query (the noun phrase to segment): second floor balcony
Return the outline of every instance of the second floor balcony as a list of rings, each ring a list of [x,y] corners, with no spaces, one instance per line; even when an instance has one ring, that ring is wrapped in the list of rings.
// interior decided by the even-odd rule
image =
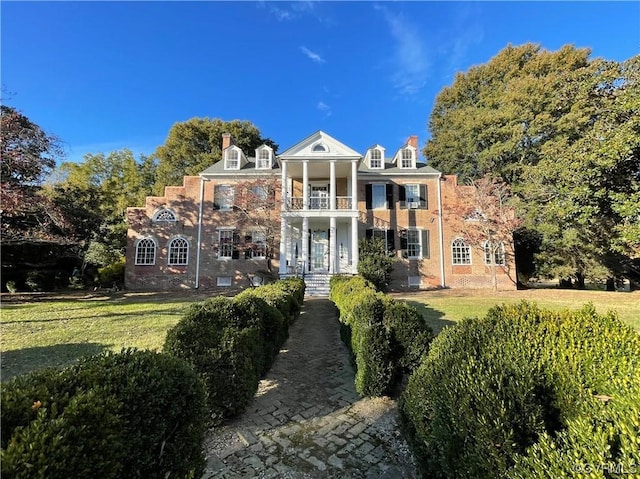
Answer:
[[[285,201],[286,209],[289,210],[331,210],[331,202],[329,196],[324,196],[322,197],[311,197],[307,198],[307,204],[305,208],[305,199],[302,197],[290,197]],[[335,210],[352,210],[353,208],[352,196],[337,196],[335,199]]]

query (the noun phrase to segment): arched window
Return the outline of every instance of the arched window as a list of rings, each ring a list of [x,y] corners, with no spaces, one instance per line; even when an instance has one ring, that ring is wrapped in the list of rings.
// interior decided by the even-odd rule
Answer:
[[[410,148],[406,148],[402,150],[401,160],[401,164],[400,167],[403,168],[414,168],[414,163],[413,152]]]
[[[189,246],[187,241],[183,238],[176,238],[170,241],[168,249],[168,265],[188,265],[188,254]]]
[[[313,152],[326,152],[328,151],[327,147],[323,144],[321,143],[317,143],[319,144],[314,145],[312,149]]]
[[[227,151],[226,156],[226,160],[225,169],[233,169],[231,170],[239,169],[239,153],[236,149],[232,149]]]
[[[494,247],[493,244],[488,241],[484,242],[484,252],[485,264],[489,265],[493,264],[498,265],[505,265],[505,250],[504,243],[501,242]]]
[[[136,246],[135,265],[155,265],[156,249],[156,244],[154,240],[150,238],[144,238],[139,241]]]
[[[462,238],[456,238],[452,243],[452,263],[455,265],[464,265],[471,264],[471,255],[470,246],[466,244]]]
[[[167,209],[162,209],[157,212],[156,213],[153,218],[153,221],[158,222],[175,222],[176,218],[175,214],[171,211]]]
[[[266,147],[258,151],[258,156],[256,162],[256,168],[261,169],[266,169],[271,168],[271,152]]]
[[[371,149],[370,162],[370,168],[375,169],[383,168],[382,167],[382,152],[378,149],[373,149],[372,151]]]

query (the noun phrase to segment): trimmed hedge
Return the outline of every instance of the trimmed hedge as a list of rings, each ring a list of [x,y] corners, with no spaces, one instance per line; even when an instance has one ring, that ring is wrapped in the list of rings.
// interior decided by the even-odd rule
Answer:
[[[234,298],[216,297],[191,306],[181,320],[168,331],[163,350],[183,359],[193,367],[205,383],[208,402],[214,423],[218,423],[225,419],[241,413],[251,401],[257,391],[260,377],[268,371],[281,347],[288,337],[288,326],[299,314],[304,294],[304,282],[300,279],[279,281],[245,291]]]
[[[361,396],[378,396],[391,394],[402,381],[404,375],[408,374],[417,366],[428,351],[433,334],[417,310],[402,302],[396,301],[376,291],[374,285],[360,276],[347,277],[335,276],[331,279],[330,298],[336,305],[340,312],[341,336],[351,351],[356,368],[355,388]]]
[[[118,354],[108,353],[82,360],[78,365],[64,369],[48,369],[17,377],[2,386],[1,426],[2,430],[2,476],[16,478],[167,478],[195,478],[201,476],[205,463],[202,451],[207,413],[204,389],[197,375],[182,361],[167,355],[146,351],[125,350]]]
[[[618,321],[613,314],[598,315],[591,305],[574,312],[555,312],[538,309],[535,305],[524,302],[517,305],[492,308],[484,319],[466,319],[453,328],[447,328],[435,339],[425,360],[412,376],[402,398],[401,409],[407,422],[410,439],[419,468],[426,477],[469,478],[510,477],[514,478],[563,477],[579,477],[580,468],[596,468],[608,464],[630,471],[633,464],[640,464],[640,338],[632,329]]]

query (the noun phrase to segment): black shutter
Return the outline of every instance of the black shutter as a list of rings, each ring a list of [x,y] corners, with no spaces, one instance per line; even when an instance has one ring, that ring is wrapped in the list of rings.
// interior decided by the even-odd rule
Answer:
[[[407,230],[400,230],[399,234],[400,242],[400,249],[406,252],[407,248]]]
[[[422,257],[425,258],[430,258],[430,253],[429,230],[422,230],[421,235],[422,233],[422,239],[421,237],[422,245]]]
[[[393,185],[391,184],[386,184],[386,195],[387,209],[393,209],[395,206],[393,200]]]
[[[373,235],[373,230],[371,229],[367,229],[365,233],[365,235],[366,239],[370,239]]]
[[[402,209],[406,208],[406,189],[404,185],[398,185],[399,191],[399,207]]]
[[[218,189],[214,187],[214,198],[213,207],[215,210],[219,210],[220,209],[219,198]]]
[[[240,235],[238,231],[234,229],[233,234],[233,244],[232,259],[239,259],[239,253],[240,253],[238,248],[240,240]]]
[[[395,251],[395,230],[387,230],[386,233],[386,244],[387,252],[391,252]]]
[[[371,211],[372,207],[372,185],[368,183],[365,187],[366,208],[366,209]]]
[[[425,185],[421,185],[419,186],[420,192],[420,207],[423,208],[428,208],[427,190],[427,186]]]

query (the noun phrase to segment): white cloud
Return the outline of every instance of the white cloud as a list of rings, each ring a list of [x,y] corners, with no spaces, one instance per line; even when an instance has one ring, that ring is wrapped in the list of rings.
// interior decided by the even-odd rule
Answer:
[[[322,112],[325,113],[324,118],[328,117],[332,115],[332,110],[330,106],[325,103],[321,101],[320,100],[316,106],[317,109]]]
[[[310,50],[304,46],[300,47],[301,52],[307,56],[308,58],[317,63],[321,64],[326,62],[320,55]]]
[[[391,35],[394,40],[394,51],[392,62],[393,73],[391,79],[396,89],[403,95],[413,95],[419,92],[426,84],[430,71],[429,52],[419,33],[418,28],[414,25],[401,13],[394,13],[384,6],[375,5],[374,9],[381,11],[388,26]]]
[[[306,1],[284,2],[259,2],[258,5],[261,8],[268,8],[269,13],[275,17],[279,22],[290,21],[303,17],[308,14],[313,14],[315,10],[315,6],[316,2],[307,0]],[[319,18],[320,22],[323,18]]]

